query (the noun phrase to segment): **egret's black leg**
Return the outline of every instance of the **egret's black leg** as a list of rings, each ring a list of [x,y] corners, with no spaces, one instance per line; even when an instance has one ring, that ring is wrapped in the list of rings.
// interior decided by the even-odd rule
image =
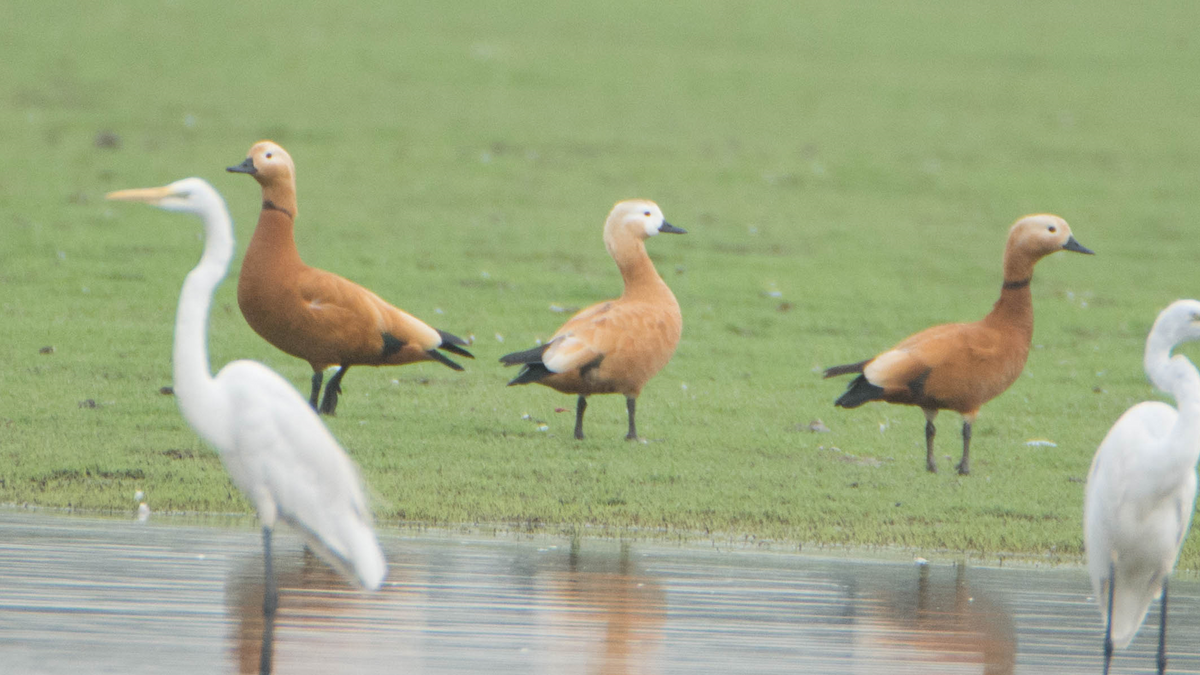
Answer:
[[[1112,617],[1115,581],[1115,563],[1110,563],[1110,569],[1107,604],[1108,606],[1106,626],[1104,642],[1104,660],[1103,675],[1108,675],[1111,660],[1113,652],[1113,644],[1111,635],[1112,625]]]
[[[635,421],[636,405],[636,399],[632,397],[627,397],[628,427],[628,432],[626,436],[626,440],[638,440]]]
[[[275,618],[278,602],[278,596],[272,562],[271,545],[271,528],[263,526],[264,561],[264,586],[262,643],[260,659],[260,675],[269,675],[272,669],[273,637]]]
[[[334,416],[338,402],[338,396],[341,392],[340,383],[350,365],[342,364],[326,385],[324,399],[321,404],[319,413]]]
[[[323,371],[315,371],[312,377],[312,385],[310,399],[310,404],[313,409],[317,411],[321,386],[323,379]]]
[[[1168,608],[1168,580],[1164,577],[1160,605],[1160,629],[1157,660],[1158,675],[1164,675],[1167,661],[1166,652],[1166,636]]]
[[[962,429],[963,451],[961,460],[957,467],[959,475],[969,475],[969,450],[972,431],[972,424],[968,421],[964,420]]]
[[[583,418],[587,405],[586,396],[580,394],[577,401],[576,418],[574,433],[575,439],[580,440],[584,439],[583,428]]]

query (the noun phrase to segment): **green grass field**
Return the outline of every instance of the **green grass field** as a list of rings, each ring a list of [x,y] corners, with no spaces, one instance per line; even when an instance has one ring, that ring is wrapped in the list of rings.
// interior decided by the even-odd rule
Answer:
[[[721,536],[776,544],[891,545],[987,556],[1007,551],[1072,562],[1080,556],[1083,481],[1097,443],[1125,407],[1156,395],[1140,370],[1144,337],[1157,312],[1175,298],[1200,295],[1197,236],[1199,5],[1184,0],[1140,6],[1114,2],[684,3],[330,3],[47,2],[0,4],[0,228],[0,359],[0,503],[131,511],[139,488],[156,511],[240,512],[248,507],[166,397],[174,307],[183,276],[199,257],[201,225],[196,219],[102,199],[109,190],[204,176],[226,196],[243,247],[258,216],[259,187],[245,176],[224,173],[258,138],[276,139],[297,159],[299,182],[298,246],[309,263],[347,276],[440,328],[476,338],[465,374],[434,364],[350,372],[333,430],[362,468],[381,522],[482,523],[664,537]],[[1019,216],[1040,210],[1063,215],[1095,258],[1060,253],[1040,263],[1034,282],[1035,342],[1023,377],[978,417],[969,478],[952,473],[960,450],[957,414],[940,417],[941,474],[924,472],[921,412],[877,403],[849,412],[831,406],[847,380],[821,381],[820,368],[868,357],[929,324],[983,317],[1000,291],[1000,257],[1008,226]],[[638,196],[654,199],[688,235],[649,241],[651,255],[683,306],[685,335],[676,355],[639,400],[639,429],[649,444],[626,444],[621,397],[592,398],[585,442],[572,441],[573,399],[541,387],[508,388],[497,358],[548,336],[567,316],[550,309],[582,306],[620,293],[620,279],[600,240],[602,221],[613,201]],[[306,392],[310,368],[259,340],[239,315],[232,276],[218,294],[209,332],[214,368],[236,358],[261,359]],[[1182,564],[1200,567],[1200,538],[1191,538]],[[818,417],[832,432],[804,431]]]

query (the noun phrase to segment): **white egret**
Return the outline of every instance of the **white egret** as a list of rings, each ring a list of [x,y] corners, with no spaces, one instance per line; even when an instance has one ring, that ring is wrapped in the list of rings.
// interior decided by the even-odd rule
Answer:
[[[162,187],[116,191],[107,195],[107,199],[144,202],[168,210],[197,214],[205,222],[205,247],[200,262],[185,278],[177,311],[173,354],[174,392],[183,417],[202,439],[216,448],[232,480],[253,503],[262,525],[265,575],[264,616],[271,623],[278,601],[271,559],[271,533],[278,518],[289,523],[305,536],[308,546],[348,578],[367,590],[379,589],[387,567],[376,538],[357,469],[305,399],[277,373],[257,362],[242,359],[228,364],[213,378],[207,352],[207,321],[213,294],[226,274],[234,252],[233,228],[225,203],[212,186],[198,178],[187,178]],[[264,640],[262,672],[270,672],[270,645]]]
[[[1173,348],[1182,342],[1200,340],[1200,301],[1179,299],[1160,313],[1147,339],[1143,366],[1152,384],[1175,397],[1178,410],[1160,401],[1141,402],[1125,412],[1108,432],[1094,456],[1085,491],[1084,534],[1089,570],[1098,604],[1106,621],[1104,670],[1107,674],[1114,648],[1126,647],[1140,628],[1154,595],[1161,595],[1157,672],[1164,673],[1166,664],[1167,578],[1172,570],[1188,530],[1197,491],[1196,463],[1200,460],[1200,373],[1184,355],[1170,355]]]

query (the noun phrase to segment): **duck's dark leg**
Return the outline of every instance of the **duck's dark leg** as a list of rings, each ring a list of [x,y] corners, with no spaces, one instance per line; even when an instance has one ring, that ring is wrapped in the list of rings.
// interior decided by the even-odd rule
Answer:
[[[273,637],[275,618],[278,602],[278,597],[275,578],[273,571],[271,548],[271,528],[264,526],[263,531],[264,559],[264,586],[262,643],[260,658],[260,675],[269,675],[272,669]]]
[[[324,399],[321,404],[320,412],[330,416],[335,415],[336,408],[338,403],[338,396],[341,392],[340,383],[350,365],[342,364],[326,385]]]
[[[310,404],[314,411],[318,409],[318,404],[320,391],[323,380],[323,371],[318,370],[313,373],[312,380],[312,385],[310,399]]]
[[[1157,668],[1158,675],[1164,675],[1167,663],[1166,648],[1166,638],[1168,607],[1168,580],[1164,577],[1160,605],[1160,629],[1157,660]]]
[[[626,440],[638,440],[635,421],[636,405],[636,399],[632,397],[627,397],[628,427],[628,432],[626,436]]]
[[[927,450],[927,470],[932,473],[937,473],[937,465],[934,456],[934,440],[936,432],[934,421],[938,413],[938,409],[922,409],[927,421],[925,429],[925,435]]]
[[[962,429],[963,451],[961,460],[957,467],[959,475],[969,475],[969,450],[972,433],[972,423],[968,420],[964,420]]]
[[[578,396],[574,434],[575,439],[580,440],[584,439],[583,428],[583,418],[587,405],[586,396],[582,394]]]
[[[1104,652],[1104,658],[1103,675],[1108,675],[1111,660],[1113,652],[1113,644],[1111,634],[1115,579],[1115,563],[1110,563],[1110,569],[1107,604],[1107,617],[1105,634],[1103,646]]]

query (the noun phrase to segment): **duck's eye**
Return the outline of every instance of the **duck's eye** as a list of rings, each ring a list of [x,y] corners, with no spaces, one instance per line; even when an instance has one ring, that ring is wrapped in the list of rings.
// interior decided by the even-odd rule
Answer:
[[[1054,233],[1058,230],[1057,229],[1056,226],[1052,225],[1051,224],[1048,228],[1049,232]]]
[[[644,211],[644,216],[648,217],[652,215],[650,211],[646,210],[648,211]]]
[[[269,153],[269,152],[265,154],[265,158],[270,159],[272,158],[272,153]]]

